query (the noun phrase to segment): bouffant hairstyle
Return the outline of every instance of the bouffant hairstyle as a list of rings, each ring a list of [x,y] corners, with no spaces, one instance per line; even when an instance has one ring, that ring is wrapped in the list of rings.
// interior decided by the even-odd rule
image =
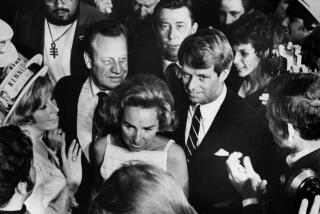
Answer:
[[[174,119],[173,108],[174,102],[173,97],[166,83],[155,76],[151,75],[139,74],[129,78],[123,82],[120,86],[112,90],[105,100],[103,107],[98,111],[104,119],[105,124],[114,124],[118,125],[120,124],[125,107],[130,106],[140,107],[145,108],[151,108],[156,107],[158,111],[159,129],[160,132],[165,131],[169,131],[173,130],[174,126]]]
[[[251,44],[259,56],[261,57],[260,53],[261,54],[273,47],[273,25],[271,19],[262,13],[258,11],[253,11],[246,14],[241,17],[233,26],[232,31],[230,31],[229,37],[231,45]]]
[[[35,81],[20,101],[10,117],[9,118],[7,124],[11,124],[21,126],[30,124],[34,122],[33,113],[41,107],[43,103],[45,103],[48,97],[50,97],[52,92],[53,88],[51,81],[46,77],[40,76]]]

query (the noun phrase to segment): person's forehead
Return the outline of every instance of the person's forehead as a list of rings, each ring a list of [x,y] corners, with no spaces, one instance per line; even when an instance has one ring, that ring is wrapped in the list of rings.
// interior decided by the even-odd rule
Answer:
[[[242,50],[252,51],[256,51],[255,50],[252,44],[250,43],[247,43],[243,44],[236,44],[232,47],[237,51]]]
[[[97,34],[93,40],[91,44],[94,51],[95,52],[100,55],[105,56],[110,56],[127,54],[127,44],[126,39],[124,35],[115,36],[115,37],[104,36],[100,34]]]
[[[182,70],[187,73],[189,74],[196,75],[210,75],[214,73],[213,70],[214,70],[214,66],[212,65],[211,67],[202,69],[197,69],[190,66],[186,64],[183,64],[182,66]]]
[[[172,9],[164,8],[160,10],[159,17],[159,21],[162,22],[170,22],[168,23],[182,22],[191,21],[191,15],[187,7],[180,7],[182,8]]]
[[[142,5],[149,6],[154,4],[159,1],[157,0],[133,0],[134,2],[134,3]]]
[[[220,10],[222,9],[230,11],[239,11],[244,10],[244,8],[242,0],[221,0],[220,9]]]

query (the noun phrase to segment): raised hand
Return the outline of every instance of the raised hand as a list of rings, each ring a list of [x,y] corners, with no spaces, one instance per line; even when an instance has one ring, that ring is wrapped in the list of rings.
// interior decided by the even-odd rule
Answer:
[[[63,166],[63,172],[66,178],[69,191],[75,194],[77,190],[80,185],[82,178],[82,168],[81,159],[82,151],[80,145],[75,141],[77,140],[73,140],[68,152],[67,156],[65,150],[66,145],[65,140],[62,142],[61,151],[61,155]]]
[[[303,199],[301,202],[300,208],[299,209],[298,214],[319,214],[320,212],[320,196],[318,195],[315,196],[315,197],[309,213],[307,213],[308,204],[309,204],[308,200],[307,199]]]
[[[260,178],[259,174],[256,173],[253,168],[249,156],[245,156],[243,159],[243,166],[240,159],[242,159],[243,154],[239,152],[233,152],[229,157],[226,162],[228,168],[229,176],[229,180],[238,191],[242,195],[243,199],[252,198],[258,198],[258,195],[262,194],[265,192],[267,181]]]

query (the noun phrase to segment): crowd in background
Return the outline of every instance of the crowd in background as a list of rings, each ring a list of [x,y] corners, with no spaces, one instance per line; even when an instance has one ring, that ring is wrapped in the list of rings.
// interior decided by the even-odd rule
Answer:
[[[281,213],[320,214],[320,115],[320,0],[314,0],[3,0],[0,6],[0,213],[60,214],[64,213],[83,214],[141,214],[160,213],[185,214]]]

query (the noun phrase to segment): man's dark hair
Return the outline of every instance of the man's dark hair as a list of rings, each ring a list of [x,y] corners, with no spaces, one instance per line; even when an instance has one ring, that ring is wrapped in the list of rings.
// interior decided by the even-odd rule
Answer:
[[[29,175],[33,157],[32,144],[31,140],[16,126],[5,126],[0,128],[0,207],[4,207],[9,201],[12,197],[19,182],[30,182],[30,178]]]
[[[198,69],[205,69],[209,68],[213,66],[215,71],[219,76],[222,71],[226,69],[230,69],[233,61],[233,53],[230,45],[225,35],[221,31],[214,29],[202,29],[194,34],[187,37],[182,43],[178,52],[178,58],[181,65],[185,64],[193,68]]]
[[[99,33],[103,36],[110,37],[117,37],[123,35],[126,39],[128,42],[128,31],[126,27],[118,21],[114,19],[109,19],[107,20],[101,20],[90,25],[85,34],[83,43],[84,47],[84,51],[88,53],[91,58],[93,58],[92,42]]]
[[[318,65],[317,63],[320,58],[320,27],[317,27],[305,40],[303,43],[302,47],[303,59],[303,64],[312,69],[316,69],[319,71]]]
[[[288,136],[288,128],[287,123],[292,124],[295,130],[297,130],[302,138],[306,140],[320,140],[320,134],[320,76],[312,73],[299,73],[295,74],[291,73],[292,74],[284,74],[277,77],[271,81],[268,88],[270,97],[269,98],[267,106],[268,116],[272,121],[279,136],[286,139]]]
[[[190,17],[193,23],[194,19],[193,14],[193,6],[191,0],[160,0],[160,1],[155,8],[154,11],[153,15],[155,23],[157,24],[159,20],[159,15],[162,9],[177,9],[185,7],[189,10]]]

